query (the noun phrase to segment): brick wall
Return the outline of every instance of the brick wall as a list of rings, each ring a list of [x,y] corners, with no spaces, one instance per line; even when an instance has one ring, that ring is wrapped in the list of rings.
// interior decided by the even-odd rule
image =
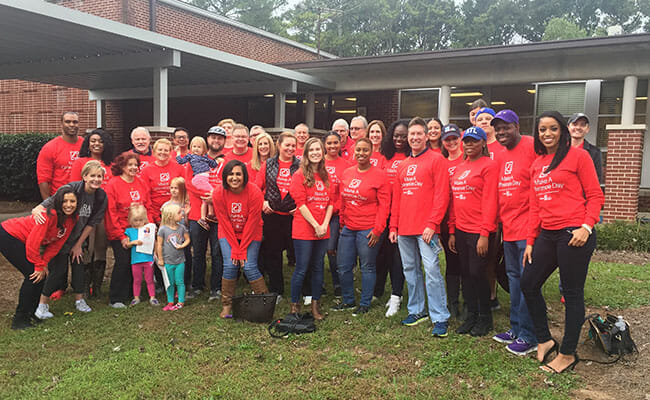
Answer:
[[[376,119],[382,120],[387,127],[398,118],[399,104],[399,92],[396,90],[392,91],[364,92],[356,94],[358,107],[367,107],[367,113],[366,117],[370,123],[370,121]]]
[[[643,140],[644,130],[615,130],[608,130],[608,140],[607,167],[605,181],[605,204],[603,214],[604,222],[610,222],[614,220],[636,220],[639,202],[639,187],[640,183],[643,151]]]

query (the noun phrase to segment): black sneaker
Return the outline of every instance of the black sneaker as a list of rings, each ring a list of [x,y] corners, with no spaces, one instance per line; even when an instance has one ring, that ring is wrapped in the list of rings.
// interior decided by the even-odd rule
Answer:
[[[501,308],[500,304],[498,300],[498,298],[495,298],[490,300],[490,307],[492,311],[498,310]]]
[[[476,323],[470,332],[471,336],[484,336],[488,334],[493,328],[492,314],[487,314],[485,315],[479,315]]]
[[[347,311],[352,310],[356,308],[356,304],[352,303],[353,304],[348,304],[340,303],[335,305],[330,308],[333,311]]]
[[[468,313],[466,318],[464,322],[456,329],[456,333],[459,334],[466,334],[470,333],[470,332],[477,322],[478,316],[476,313]]]
[[[369,311],[369,307],[365,306],[359,306],[353,311],[352,316],[357,316],[368,313]]]

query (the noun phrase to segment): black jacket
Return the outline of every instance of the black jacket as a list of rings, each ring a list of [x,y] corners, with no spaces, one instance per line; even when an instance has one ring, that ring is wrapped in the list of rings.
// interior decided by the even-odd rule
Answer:
[[[584,140],[583,145],[584,150],[588,152],[594,164],[598,178],[600,184],[602,185],[604,182],[602,167],[602,154],[600,150],[597,146],[591,144],[586,140]]]

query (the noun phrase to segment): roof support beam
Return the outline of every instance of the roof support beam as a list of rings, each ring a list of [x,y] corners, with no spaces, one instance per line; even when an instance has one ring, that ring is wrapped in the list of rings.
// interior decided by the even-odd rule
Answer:
[[[167,68],[154,68],[153,71],[153,125],[159,127],[167,127],[168,119],[168,72]]]
[[[286,93],[278,92],[274,94],[275,103],[274,126],[276,128],[280,128],[284,129],[286,122],[286,108],[285,104],[286,98]]]
[[[294,81],[277,81],[273,82],[258,82],[242,83],[222,84],[188,85],[168,86],[168,97],[197,97],[220,96],[236,96],[259,95],[278,92],[289,93],[297,93],[297,83]],[[109,89],[107,90],[93,90],[89,91],[89,100],[95,100],[99,99],[108,100],[115,100],[153,98],[153,87],[141,87],[139,88]]]

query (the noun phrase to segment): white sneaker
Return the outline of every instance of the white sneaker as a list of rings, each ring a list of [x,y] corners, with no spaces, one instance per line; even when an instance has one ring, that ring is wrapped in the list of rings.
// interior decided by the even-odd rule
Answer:
[[[75,306],[78,311],[86,313],[91,312],[92,310],[89,306],[84,299],[80,299],[75,301]]]
[[[276,305],[280,303],[283,299],[282,295],[277,295],[276,301]]]
[[[127,308],[125,304],[121,302],[115,302],[117,303],[113,303],[109,306],[115,309],[123,309]]]
[[[391,317],[395,315],[396,315],[400,308],[402,298],[400,296],[392,295],[391,296],[389,302],[388,310],[387,311],[385,315],[387,317]]]
[[[54,317],[54,316],[49,310],[49,305],[47,304],[41,304],[43,303],[39,304],[36,311],[35,312],[35,316],[40,319],[43,320],[48,319]]]
[[[312,296],[304,296],[304,305],[306,306],[311,305],[312,301]]]

